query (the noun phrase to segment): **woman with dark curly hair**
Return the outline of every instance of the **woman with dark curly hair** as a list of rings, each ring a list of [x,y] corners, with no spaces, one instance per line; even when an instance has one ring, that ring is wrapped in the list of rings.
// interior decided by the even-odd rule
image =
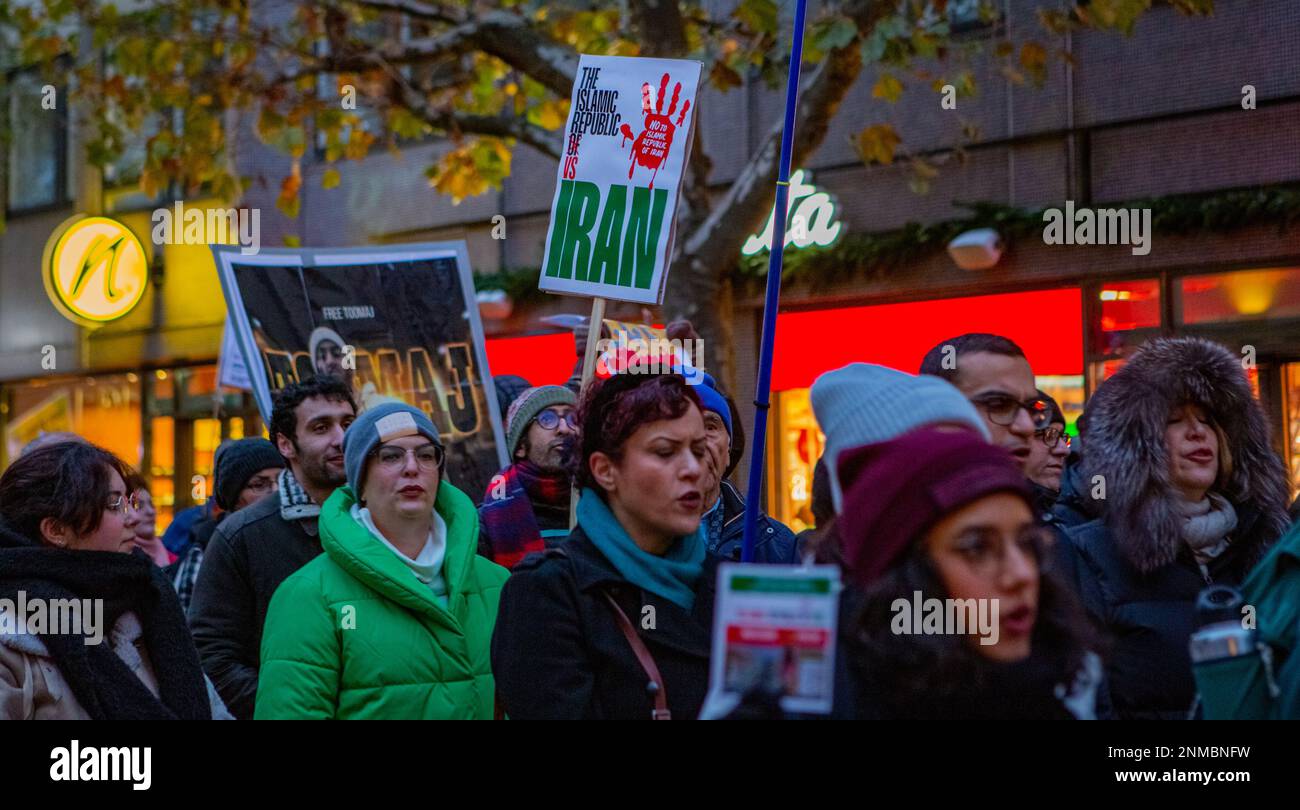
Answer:
[[[842,663],[836,689],[836,716],[870,719],[917,719],[1096,718],[1101,678],[1101,661],[1090,650],[1086,621],[1067,590],[1042,570],[1052,535],[1034,519],[1031,490],[1010,455],[973,432],[957,427],[924,427],[890,440],[841,453],[838,473],[845,486],[842,511],[820,548],[820,558],[840,564],[845,576],[840,629]]]
[[[0,599],[9,605],[44,605],[45,620],[11,615],[0,621],[0,719],[232,719],[203,672],[176,593],[163,573],[135,543],[140,506],[130,470],[115,455],[81,440],[49,444],[21,456],[0,477]]]
[[[503,708],[511,718],[636,719],[697,717],[707,691],[715,577],[701,525],[707,444],[699,398],[681,376],[626,374],[595,382],[585,391],[579,410],[582,437],[576,477],[581,490],[576,527],[563,544],[519,562],[503,589],[492,647],[492,666]]]

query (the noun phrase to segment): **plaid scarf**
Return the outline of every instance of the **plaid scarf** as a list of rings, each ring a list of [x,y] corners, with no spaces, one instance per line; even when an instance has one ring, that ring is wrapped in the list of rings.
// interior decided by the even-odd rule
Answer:
[[[315,536],[317,532],[317,519],[320,513],[320,506],[314,502],[297,481],[290,468],[286,466],[278,476],[278,493],[281,517],[286,521],[297,520],[310,535]]]
[[[204,549],[195,544],[189,547],[181,558],[176,567],[173,583],[183,611],[187,616],[192,602],[194,588],[202,561]]]
[[[530,462],[520,461],[502,471],[503,482],[496,482],[490,487],[480,510],[480,518],[492,546],[494,561],[509,569],[530,553],[546,550],[546,544],[534,510],[534,506],[567,512],[571,496],[571,481],[565,473],[546,473]],[[500,488],[504,483],[504,495]]]

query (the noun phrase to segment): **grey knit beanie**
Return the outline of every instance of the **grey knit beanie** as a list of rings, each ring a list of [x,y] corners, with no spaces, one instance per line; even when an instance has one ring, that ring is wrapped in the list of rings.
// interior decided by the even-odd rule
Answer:
[[[423,411],[404,403],[394,401],[382,403],[366,409],[352,423],[344,433],[343,443],[344,463],[347,480],[357,498],[361,497],[367,455],[378,445],[406,436],[422,435],[440,446],[442,442],[435,426]]]
[[[549,407],[557,405],[576,406],[576,396],[573,391],[565,387],[556,385],[545,385],[527,389],[518,395],[508,410],[506,422],[506,432],[507,454],[513,464],[515,452],[527,429],[530,422],[542,411]]]
[[[892,439],[926,425],[947,423],[971,426],[986,440],[990,440],[990,433],[981,415],[959,390],[943,379],[928,375],[916,376],[875,364],[853,363],[825,373],[815,380],[810,391],[811,404],[817,421],[826,438],[824,457],[836,515],[842,511],[842,490],[839,482],[837,461],[842,451]]]

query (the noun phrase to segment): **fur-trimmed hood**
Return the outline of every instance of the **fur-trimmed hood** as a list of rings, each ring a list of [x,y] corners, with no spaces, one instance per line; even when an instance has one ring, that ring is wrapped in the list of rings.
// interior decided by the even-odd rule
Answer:
[[[1215,489],[1233,504],[1242,520],[1231,542],[1253,562],[1288,529],[1288,487],[1283,464],[1271,446],[1268,420],[1252,393],[1239,358],[1222,345],[1198,337],[1158,338],[1145,344],[1116,374],[1101,385],[1088,403],[1082,469],[1085,484],[1104,475],[1105,491],[1104,519],[1125,557],[1144,573],[1172,563],[1183,545],[1175,492],[1168,475],[1169,462],[1164,437],[1169,412],[1180,404],[1190,402],[1204,408],[1226,435],[1233,462],[1230,480],[1216,482]]]

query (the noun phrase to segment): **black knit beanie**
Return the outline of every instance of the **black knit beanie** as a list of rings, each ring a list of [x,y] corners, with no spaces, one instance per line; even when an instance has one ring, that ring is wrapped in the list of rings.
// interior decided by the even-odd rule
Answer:
[[[216,451],[214,463],[214,479],[215,499],[218,506],[227,511],[234,509],[241,491],[252,477],[263,469],[284,467],[285,463],[277,448],[266,438],[245,438],[223,444]]]

